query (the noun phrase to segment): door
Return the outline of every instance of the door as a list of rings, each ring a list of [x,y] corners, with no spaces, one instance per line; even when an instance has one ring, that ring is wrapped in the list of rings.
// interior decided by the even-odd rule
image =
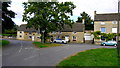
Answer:
[[[32,41],[34,41],[34,36],[32,36]]]

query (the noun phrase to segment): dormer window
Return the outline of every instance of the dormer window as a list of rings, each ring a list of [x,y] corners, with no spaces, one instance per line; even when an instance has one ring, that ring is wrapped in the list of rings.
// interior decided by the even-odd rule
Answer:
[[[59,34],[62,34],[62,32],[59,32]]]
[[[29,34],[32,34],[30,31]]]
[[[56,34],[55,30],[53,33],[52,31],[52,34]]]
[[[76,34],[78,32],[74,31],[73,34]]]

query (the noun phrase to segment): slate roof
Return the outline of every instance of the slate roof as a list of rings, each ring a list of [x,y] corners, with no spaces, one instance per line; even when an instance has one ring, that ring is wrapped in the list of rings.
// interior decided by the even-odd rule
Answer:
[[[119,17],[119,21],[120,19],[120,12],[119,14],[117,13],[110,13],[108,14],[95,14],[94,22],[95,21],[117,21]]]
[[[27,25],[25,24],[20,25],[17,29],[19,31],[31,32],[35,32],[38,31],[32,28],[26,28]]]
[[[83,32],[84,30],[84,25],[81,23],[75,23],[74,25],[73,23],[72,29],[70,26],[66,25],[65,24],[64,29],[60,30],[56,30],[56,31],[67,32],[73,32],[74,31],[79,32]],[[18,27],[18,31],[33,32],[34,32],[38,31],[32,28],[26,28],[26,24],[23,24],[25,25],[20,25],[22,26]]]
[[[74,32],[72,31],[80,32],[84,32],[84,25],[81,23],[75,23],[74,25],[73,23],[72,29],[69,25],[65,25],[64,27],[65,28],[59,31],[63,32]]]

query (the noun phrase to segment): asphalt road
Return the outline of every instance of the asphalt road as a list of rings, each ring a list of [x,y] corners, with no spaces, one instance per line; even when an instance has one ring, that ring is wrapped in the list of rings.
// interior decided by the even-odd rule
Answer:
[[[27,41],[13,40],[9,40],[11,43],[7,46],[2,49],[2,65],[5,66],[54,66],[60,62],[60,61],[69,56],[78,52],[90,49],[99,48],[104,48],[104,46],[93,45],[83,44],[66,44],[63,46],[48,48],[38,48],[34,47],[34,46],[31,41]],[[116,48],[114,47],[110,47],[106,46],[105,48]]]

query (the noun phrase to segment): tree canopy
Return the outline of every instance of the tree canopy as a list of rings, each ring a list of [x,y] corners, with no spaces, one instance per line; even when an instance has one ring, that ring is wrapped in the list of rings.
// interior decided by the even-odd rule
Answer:
[[[10,7],[11,2],[2,2],[2,31],[4,34],[5,30],[9,30],[14,28],[15,24],[12,20],[12,18],[15,18],[15,12],[11,11],[13,10],[8,10],[8,7]]]
[[[72,15],[72,11],[76,6],[71,2],[60,2],[62,3],[56,2],[29,2],[25,3],[25,2],[23,3],[25,12],[24,11],[23,17],[23,21],[26,21],[27,23],[27,27],[30,28],[35,28],[35,29],[40,31],[40,33],[43,37],[44,34],[44,41],[46,38],[47,35],[48,37],[48,33],[54,31],[65,28],[62,26],[66,25],[70,25],[72,28],[72,23],[74,23],[73,20],[70,19],[69,14]],[[45,31],[44,33],[42,32]]]
[[[80,18],[79,16],[77,22],[82,22],[82,21],[84,18],[85,30],[94,30],[94,26],[93,21],[89,15],[85,12],[84,12],[80,14]]]

